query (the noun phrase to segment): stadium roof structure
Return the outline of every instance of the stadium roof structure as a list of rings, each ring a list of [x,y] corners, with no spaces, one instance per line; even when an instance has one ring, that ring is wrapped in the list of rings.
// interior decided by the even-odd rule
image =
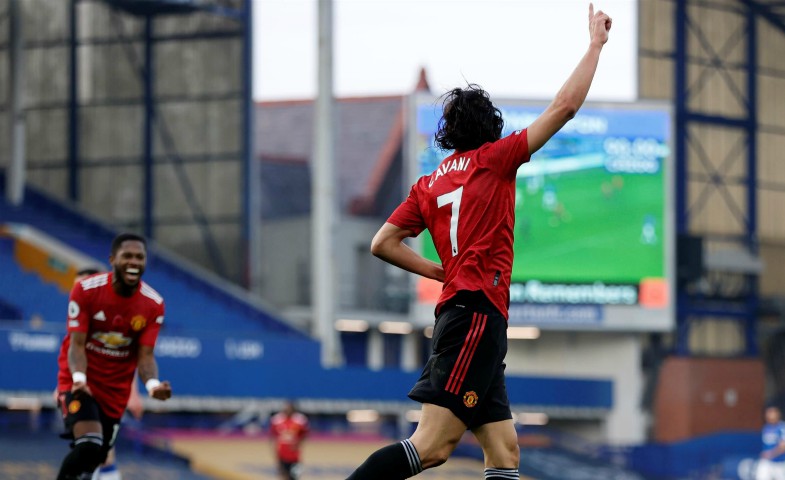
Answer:
[[[355,97],[336,99],[336,191],[341,212],[355,216],[387,215],[399,201],[402,176],[406,95]],[[261,162],[262,215],[268,219],[308,214],[310,210],[310,158],[312,153],[314,100],[260,101],[255,108],[256,159]],[[413,91],[420,92],[429,90],[424,68]]]
[[[753,12],[764,18],[778,29],[785,32],[785,3],[781,0],[744,0],[742,3],[746,4]]]
[[[104,0],[107,4],[125,11],[130,14],[142,16],[165,14],[183,14],[192,13],[198,11],[210,11],[214,13],[224,13],[231,14],[236,13],[229,7],[219,0],[109,0]]]

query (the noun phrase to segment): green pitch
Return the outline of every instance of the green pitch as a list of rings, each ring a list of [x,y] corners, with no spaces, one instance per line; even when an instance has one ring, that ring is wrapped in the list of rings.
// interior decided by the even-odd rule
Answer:
[[[663,171],[656,174],[611,174],[601,167],[548,175],[537,178],[519,178],[517,182],[513,280],[518,282],[535,279],[547,282],[576,282],[637,283],[644,277],[664,278],[664,206]],[[438,261],[430,236],[426,231],[423,238],[425,257]]]

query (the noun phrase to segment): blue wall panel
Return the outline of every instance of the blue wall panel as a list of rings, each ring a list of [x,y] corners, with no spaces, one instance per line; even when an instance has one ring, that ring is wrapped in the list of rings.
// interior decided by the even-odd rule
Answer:
[[[212,334],[203,336],[160,336],[156,350],[161,378],[171,381],[175,395],[223,397],[284,397],[326,399],[406,401],[406,394],[419,376],[419,372],[406,372],[395,369],[375,371],[358,367],[323,369],[319,363],[319,344],[314,341],[268,335],[223,336]],[[56,361],[63,333],[16,329],[0,329],[0,390],[21,390],[48,391],[55,387],[57,370]],[[541,377],[508,377],[508,393],[513,404],[564,407],[609,409],[613,406],[612,382],[607,380]]]

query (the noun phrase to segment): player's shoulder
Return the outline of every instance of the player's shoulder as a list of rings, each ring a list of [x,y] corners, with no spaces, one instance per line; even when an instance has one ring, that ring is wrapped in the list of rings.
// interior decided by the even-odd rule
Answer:
[[[163,304],[163,299],[162,295],[158,293],[155,289],[145,282],[143,281],[141,282],[140,291],[141,295],[151,300],[155,303],[159,305]]]
[[[528,143],[528,132],[526,128],[513,131],[495,141],[485,143],[477,149],[477,152],[482,153],[498,153],[498,151],[507,149],[520,142],[524,142]]]
[[[428,175],[423,175],[419,177],[412,187],[412,191],[416,193],[426,189],[428,186],[431,178],[433,174],[426,174]]]
[[[270,420],[272,424],[279,424],[284,421],[286,420],[286,415],[282,412],[280,412],[273,415]]]
[[[101,287],[103,287],[109,284],[109,273],[99,273],[88,277],[78,282],[78,286],[82,289],[81,290],[86,292],[91,290],[95,290]]]
[[[497,142],[501,140],[512,140],[527,139],[528,133],[528,128],[524,128],[522,129],[518,129],[511,132],[509,134],[502,137]]]
[[[294,412],[291,417],[293,421],[297,423],[303,425],[307,425],[308,421],[307,417],[303,414],[298,412]]]

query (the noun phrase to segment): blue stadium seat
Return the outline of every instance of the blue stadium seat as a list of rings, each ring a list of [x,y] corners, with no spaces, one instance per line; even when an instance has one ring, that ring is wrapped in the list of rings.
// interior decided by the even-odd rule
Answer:
[[[167,309],[166,332],[202,332],[217,331],[233,333],[271,334],[292,338],[308,339],[309,337],[272,314],[207,282],[159,254],[154,248],[150,248],[150,267],[144,279],[165,298]],[[0,199],[0,223],[18,223],[27,224],[100,261],[107,262],[111,240],[117,233],[29,187],[25,195],[25,203],[19,207],[11,206]],[[22,272],[14,261],[11,240],[5,239],[0,245],[0,269],[3,273],[0,285],[5,293],[0,294],[0,300],[21,310],[26,318],[38,312],[48,321],[61,318],[64,314],[67,297],[53,286],[45,284],[36,276]],[[3,176],[0,172],[0,196],[4,187]]]
[[[42,320],[53,323],[61,321],[65,325],[65,310],[68,298],[53,285],[44,283],[36,274],[24,272],[15,261],[13,251],[13,239],[0,238],[0,269],[3,273],[0,277],[0,301],[19,311],[23,320],[29,321],[33,316],[40,316]]]

